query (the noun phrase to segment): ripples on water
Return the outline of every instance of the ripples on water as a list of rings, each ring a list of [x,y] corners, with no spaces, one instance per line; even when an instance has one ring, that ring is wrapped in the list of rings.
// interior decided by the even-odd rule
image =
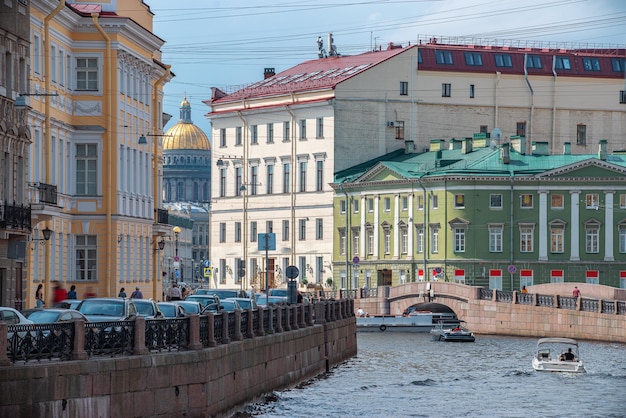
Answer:
[[[613,417],[626,417],[626,345],[580,341],[580,353],[587,370],[586,374],[545,373],[532,371],[531,360],[536,347],[536,339],[489,336],[477,336],[476,343],[449,343],[430,341],[430,334],[392,333],[358,333],[358,356],[335,368],[329,373],[290,389],[274,393],[267,402],[250,405],[247,410],[251,416],[270,417],[302,417],[311,416],[334,417]]]

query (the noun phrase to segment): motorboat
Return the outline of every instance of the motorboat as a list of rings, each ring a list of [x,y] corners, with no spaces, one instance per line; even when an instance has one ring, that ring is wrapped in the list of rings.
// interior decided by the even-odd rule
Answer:
[[[533,358],[532,362],[533,370],[538,371],[563,372],[579,373],[585,372],[584,366],[579,356],[579,346],[576,340],[568,338],[542,338],[538,340],[536,354]]]
[[[464,325],[464,321],[457,320],[455,321],[439,321],[436,325],[430,332],[433,337],[433,340],[437,341],[452,342],[475,342],[475,337],[473,332]]]
[[[453,313],[438,313],[427,311],[413,311],[409,314],[400,316],[384,315],[368,316],[357,316],[356,321],[356,328],[358,332],[410,332],[427,333],[432,330],[439,321],[444,320],[455,320],[457,316]]]

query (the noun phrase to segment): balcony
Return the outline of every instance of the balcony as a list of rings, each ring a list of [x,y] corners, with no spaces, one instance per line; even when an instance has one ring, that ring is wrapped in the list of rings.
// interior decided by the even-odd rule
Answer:
[[[67,206],[69,202],[67,202],[67,197],[63,198],[63,202],[59,202],[59,195],[56,187],[58,186],[39,182],[37,183],[30,183],[28,189],[28,194],[31,205],[32,212],[31,213],[33,223],[36,224],[40,222],[52,219],[52,218],[61,214],[63,210],[63,206]]]
[[[169,213],[167,209],[156,208],[155,213],[156,221],[153,226],[153,236],[160,236],[169,235],[171,227],[168,222],[169,222]]]
[[[157,223],[160,224],[168,224],[169,222],[169,214],[168,210],[164,209],[156,209],[157,213]]]
[[[31,232],[31,208],[27,206],[23,205],[10,204],[6,200],[0,207],[0,229],[13,230],[25,232]]]
[[[34,186],[39,192],[39,203],[49,204],[53,205],[57,205],[57,185],[51,185],[43,183],[39,183]]]

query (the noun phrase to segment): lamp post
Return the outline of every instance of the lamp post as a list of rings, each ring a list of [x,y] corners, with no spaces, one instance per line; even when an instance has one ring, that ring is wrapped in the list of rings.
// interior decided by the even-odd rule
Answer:
[[[180,259],[178,255],[179,243],[179,235],[181,231],[181,229],[179,226],[175,226],[172,230],[175,236],[175,248],[174,267],[175,271],[174,276],[172,282],[175,283],[178,278],[180,270],[179,269],[180,263]]]

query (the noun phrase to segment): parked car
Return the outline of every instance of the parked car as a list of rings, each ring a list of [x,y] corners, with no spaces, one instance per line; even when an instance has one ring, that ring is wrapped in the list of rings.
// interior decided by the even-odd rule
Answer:
[[[194,294],[197,295],[216,295],[222,300],[228,298],[243,297],[247,297],[246,291],[239,289],[197,289]]]
[[[243,310],[250,309],[257,309],[258,306],[256,300],[253,298],[229,298],[222,301],[220,302],[222,303],[226,301],[236,301]]]
[[[255,294],[257,304],[260,306],[265,306],[269,305],[287,303],[287,297],[279,296],[272,296],[266,297],[266,295],[264,294]]]
[[[278,288],[270,288],[269,291],[269,296],[273,296],[288,297],[289,291],[288,289]]]
[[[33,321],[28,319],[21,313],[14,308],[6,307],[0,307],[0,321],[4,321],[9,325],[26,325],[33,324]],[[24,338],[27,332],[18,332],[19,337]],[[13,337],[13,333],[9,331],[8,336],[9,339]]]
[[[85,315],[89,321],[95,322],[118,321],[131,319],[137,316],[138,314],[136,306],[132,300],[120,298],[91,298],[83,300],[78,306],[77,310]]]
[[[219,310],[224,310],[228,312],[230,312],[241,311],[242,309],[238,302],[235,300],[230,299],[232,300],[221,300],[219,304]]]
[[[186,314],[201,314],[203,308],[202,304],[196,301],[188,300],[184,300],[182,301],[176,301],[176,305],[177,304],[183,308]]]
[[[204,309],[207,305],[215,304],[219,305],[220,299],[220,297],[216,295],[199,295],[196,294],[192,295],[188,295],[185,299],[185,301],[191,301],[200,303]]]
[[[154,300],[150,299],[131,299],[137,309],[137,314],[148,319],[152,319],[163,318],[163,314],[160,309],[158,305]]]
[[[75,299],[67,299],[56,303],[53,307],[54,308],[67,309],[73,309],[75,310],[79,304],[80,304],[81,300]]]
[[[187,316],[185,309],[177,302],[158,302],[157,304],[160,310],[165,318],[178,318]]]
[[[54,308],[48,309],[35,308],[22,311],[23,315],[28,319],[37,324],[69,322],[76,319],[88,320],[81,312],[73,309],[68,309]]]

